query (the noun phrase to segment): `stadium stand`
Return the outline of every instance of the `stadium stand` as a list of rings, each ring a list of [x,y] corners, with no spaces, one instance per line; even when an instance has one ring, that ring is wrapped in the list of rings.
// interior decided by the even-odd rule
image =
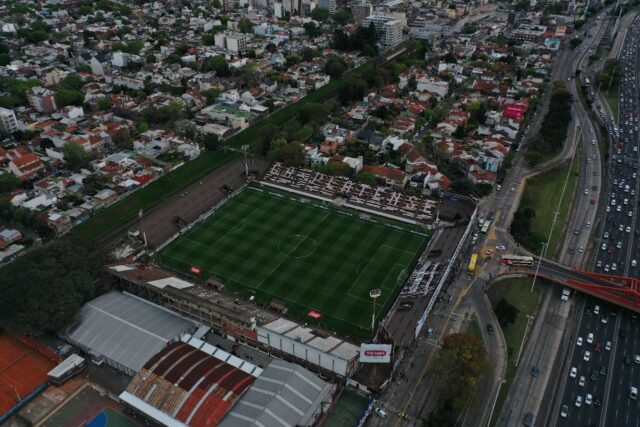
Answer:
[[[109,365],[131,376],[135,375],[150,358],[169,343],[178,340],[181,334],[195,330],[195,324],[164,308],[130,294],[113,291],[88,302],[83,308],[78,320],[69,327],[65,334],[67,340],[91,356],[94,361],[103,361]]]
[[[399,219],[408,222],[429,225],[434,223],[438,218],[438,201],[422,196],[408,195],[386,187],[373,187],[366,184],[354,182],[344,177],[335,177],[310,170],[284,166],[276,162],[265,174],[262,181],[265,184],[291,191],[303,193],[322,200],[332,201],[339,196],[346,200],[345,206]]]
[[[262,373],[262,369],[254,365],[189,335],[184,335],[182,341],[172,343],[149,359],[120,396],[121,400],[134,409],[166,426],[216,426],[240,396],[255,380]]]

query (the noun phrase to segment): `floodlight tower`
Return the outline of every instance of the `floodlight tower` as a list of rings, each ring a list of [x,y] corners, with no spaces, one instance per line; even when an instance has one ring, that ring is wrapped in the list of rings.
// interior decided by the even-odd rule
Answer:
[[[243,145],[242,144],[241,149],[244,153],[244,158],[245,168],[246,178],[248,181],[249,177],[249,172],[247,158],[247,153],[250,147],[249,145]]]
[[[373,308],[372,317],[372,321],[371,325],[372,333],[374,330],[375,323],[376,305],[376,299],[381,296],[381,290],[379,289],[374,289],[370,290],[369,295],[372,299]]]

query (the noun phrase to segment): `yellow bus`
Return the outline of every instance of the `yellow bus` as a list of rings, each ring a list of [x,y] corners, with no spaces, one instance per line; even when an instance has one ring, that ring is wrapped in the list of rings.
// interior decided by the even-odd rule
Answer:
[[[471,255],[470,263],[469,261],[467,273],[471,275],[473,275],[475,271],[478,256],[479,255],[474,253],[474,254]]]

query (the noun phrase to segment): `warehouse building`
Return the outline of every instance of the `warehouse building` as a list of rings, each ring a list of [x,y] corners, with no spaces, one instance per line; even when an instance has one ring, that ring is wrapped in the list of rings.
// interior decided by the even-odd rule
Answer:
[[[132,376],[136,374],[150,358],[171,342],[177,341],[182,334],[196,330],[194,323],[162,307],[127,293],[112,291],[85,304],[77,321],[66,330],[66,339],[89,355],[94,363],[105,363],[120,371]]]
[[[323,381],[302,367],[282,360],[275,360],[270,363],[222,421],[219,427],[255,427],[259,426],[308,427],[315,425],[322,415],[329,410],[335,390],[335,386]]]

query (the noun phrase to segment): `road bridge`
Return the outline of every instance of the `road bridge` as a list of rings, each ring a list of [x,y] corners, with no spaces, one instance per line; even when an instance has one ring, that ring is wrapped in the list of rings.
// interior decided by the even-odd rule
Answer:
[[[509,266],[507,270],[500,272],[497,276],[503,277],[508,276],[536,276],[547,280],[585,293],[636,312],[640,312],[640,279],[607,274],[600,274],[571,268],[547,259],[534,257],[534,262],[532,266],[525,267],[521,266]]]

